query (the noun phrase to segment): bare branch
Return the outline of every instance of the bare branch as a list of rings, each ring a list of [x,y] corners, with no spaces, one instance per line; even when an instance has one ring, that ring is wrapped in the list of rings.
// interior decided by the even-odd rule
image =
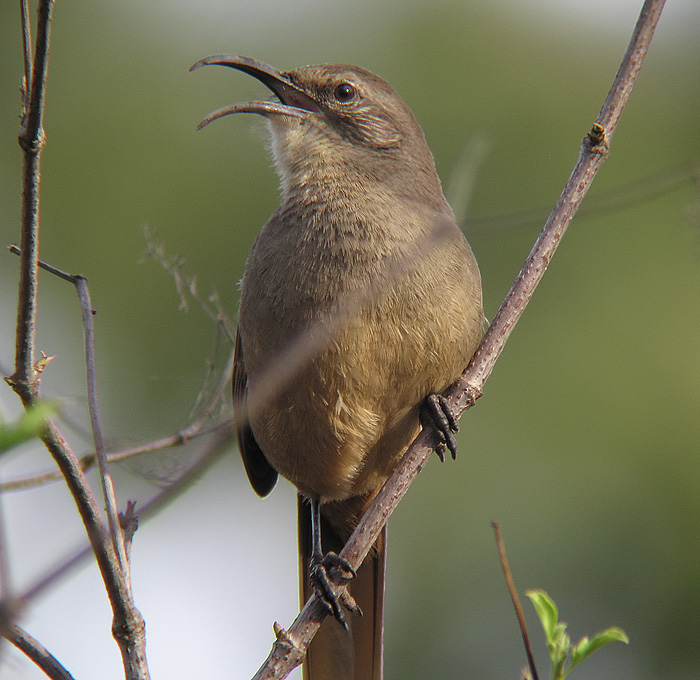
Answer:
[[[105,502],[112,545],[118,559],[122,576],[121,585],[128,591],[124,594],[131,598],[131,586],[130,567],[119,519],[119,514],[113,482],[107,458],[105,441],[102,428],[97,396],[96,365],[94,347],[94,326],[93,313],[87,279],[78,275],[73,277],[80,304],[84,328],[88,407],[93,435],[95,449]]]
[[[613,135],[626,104],[634,87],[636,79],[648,50],[666,0],[645,0],[629,44],[617,73],[615,80],[610,90],[596,122],[602,129],[603,141],[607,140],[608,145]]]
[[[93,313],[87,281],[83,276],[69,274],[41,262],[42,267],[70,282],[75,286],[80,303],[84,328],[88,405],[98,465],[107,512],[111,544],[106,546],[107,538],[99,511],[82,466],[54,425],[50,426],[55,435],[50,446],[46,438],[44,441],[59,465],[62,475],[68,483],[84,522],[104,580],[114,613],[113,631],[122,651],[125,667],[135,674],[127,678],[148,678],[148,672],[145,662],[144,622],[134,604],[131,589],[130,566],[120,523],[116,497],[109,467],[97,400]],[[17,247],[12,247],[11,252],[17,252]]]
[[[18,626],[10,626],[3,634],[7,640],[34,662],[51,680],[75,680],[69,672],[43,645]]]
[[[236,334],[235,326],[222,308],[217,292],[213,293],[208,300],[213,306],[213,310],[200,295],[197,288],[195,276],[187,275],[184,271],[185,260],[181,257],[173,256],[167,256],[164,243],[155,241],[155,233],[148,228],[144,228],[144,234],[147,244],[147,248],[143,258],[151,258],[172,276],[180,302],[180,309],[186,311],[190,308],[187,299],[187,293],[196,301],[201,308],[223,331],[232,345]]]
[[[234,432],[231,420],[221,425],[203,451],[173,483],[152,497],[149,501],[140,504],[140,510],[137,517],[127,517],[128,522],[132,524],[135,519],[139,521],[146,520],[155,515],[188,490],[219,460],[231,442]],[[91,556],[92,551],[89,545],[77,550],[47,572],[15,600],[16,606],[23,606],[41,594],[50,586],[54,585],[57,580],[67,575]],[[7,606],[4,602],[0,602],[0,611]]]
[[[460,415],[481,396],[483,386],[514,327],[542,277],[567,227],[608,153],[608,146],[632,89],[664,5],[664,0],[646,0],[615,81],[597,120],[583,141],[578,160],[563,192],[516,280],[493,321],[473,359],[461,377],[445,393],[456,414]],[[424,429],[409,448],[392,475],[377,495],[340,554],[355,568],[359,567],[391,514],[419,472],[426,463],[437,443],[436,434]],[[326,614],[315,596],[309,599],[288,631],[277,627],[277,639],[268,658],[254,676],[254,680],[282,679],[303,660],[307,647]]]
[[[92,357],[92,329],[89,296],[82,277],[72,277],[83,303],[89,379],[88,394],[98,457],[102,461],[101,469],[114,545],[110,544],[103,525],[99,509],[78,459],[53,422],[47,421],[46,431],[41,437],[60,469],[77,505],[100,569],[114,612],[113,634],[119,644],[128,680],[145,680],[149,677],[145,659],[144,623],[131,598],[128,567],[114,499],[114,493],[108,471],[97,411],[94,384],[94,361]],[[39,0],[36,47],[30,79],[24,74],[30,91],[28,104],[25,93],[23,104],[24,112],[18,140],[24,153],[20,280],[16,335],[15,373],[7,380],[27,408],[34,404],[39,394],[38,378],[41,367],[35,363],[35,339],[39,258],[40,157],[45,141],[43,122],[53,0]],[[30,42],[27,7],[23,4],[25,70]],[[6,607],[6,611],[13,611],[14,607]]]
[[[500,562],[503,570],[510,596],[514,606],[525,648],[532,680],[539,680],[528,632],[520,600],[515,586],[504,543],[498,522],[493,521],[492,526],[494,530],[498,549]]]
[[[191,440],[232,427],[232,418],[226,418],[204,427],[204,417],[200,416],[190,425],[176,434],[136,446],[115,451],[107,454],[107,459],[110,464],[140,456],[149,453],[188,444]],[[0,493],[28,489],[52,482],[60,481],[64,478],[59,471],[49,471],[40,474],[0,483]],[[96,457],[94,451],[79,457],[78,461],[83,471],[87,471],[94,465]]]
[[[47,432],[42,439],[59,466],[77,506],[84,524],[101,573],[114,615],[112,631],[121,651],[127,680],[147,680],[149,676],[145,653],[145,625],[140,613],[133,602],[125,573],[111,543],[108,538],[99,512],[99,508],[79,461],[53,423],[49,421],[47,425]]]
[[[15,372],[9,381],[26,406],[35,394],[37,374],[34,363],[37,296],[38,281],[39,223],[40,157],[45,141],[43,119],[53,0],[43,0],[39,3],[37,26],[37,41],[31,76],[27,83],[30,92],[28,103],[24,101],[25,110],[19,134],[19,143],[24,152],[22,218],[22,257],[20,270],[19,297],[16,332],[16,349]],[[27,52],[30,45],[28,13],[24,7],[23,14],[25,45],[25,68],[28,73]]]

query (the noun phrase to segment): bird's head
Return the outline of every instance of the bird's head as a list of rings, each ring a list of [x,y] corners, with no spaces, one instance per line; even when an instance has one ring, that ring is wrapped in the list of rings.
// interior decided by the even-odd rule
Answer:
[[[197,62],[190,70],[211,64],[222,65],[248,73],[266,85],[276,97],[276,101],[256,101],[230,105],[213,112],[198,125],[199,129],[226,115],[245,112],[263,115],[270,121],[273,152],[284,187],[289,182],[306,181],[306,174],[315,170],[347,173],[349,169],[381,179],[400,173],[403,165],[432,185],[437,179],[433,160],[420,127],[408,106],[386,81],[362,68],[341,64],[306,66],[285,73],[252,58],[232,55],[209,56]]]

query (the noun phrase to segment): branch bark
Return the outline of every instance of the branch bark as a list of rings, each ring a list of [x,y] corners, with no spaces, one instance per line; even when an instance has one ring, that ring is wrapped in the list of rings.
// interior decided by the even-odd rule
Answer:
[[[4,635],[13,645],[21,651],[29,658],[52,680],[74,680],[74,678],[65,668],[43,645],[21,628],[17,626],[11,626],[9,632]]]
[[[31,50],[26,3],[23,7],[25,54],[25,91],[23,97],[24,110],[19,135],[19,143],[24,153],[23,168],[22,235],[22,259],[20,271],[19,298],[16,331],[16,353],[15,372],[11,379],[13,387],[19,394],[25,405],[36,395],[37,372],[34,364],[35,346],[36,312],[38,283],[40,159],[45,140],[43,122],[53,0],[45,0],[39,3],[37,26],[37,41],[31,72],[26,57]]]
[[[102,462],[101,470],[113,539],[112,544],[106,532],[98,504],[77,458],[53,422],[48,421],[42,439],[61,471],[76,503],[101,572],[114,614],[112,630],[121,650],[127,680],[148,680],[149,676],[145,655],[145,624],[133,602],[129,577],[129,568],[117,515],[116,503],[106,462],[105,449],[97,416],[94,380],[94,359],[92,349],[92,317],[83,277],[72,277],[82,299],[89,381],[88,390],[98,457]],[[30,52],[29,14],[26,2],[22,3],[22,14],[25,55],[25,90],[22,103],[24,108],[18,143],[24,151],[21,253],[18,312],[17,316],[15,373],[7,380],[27,408],[38,401],[40,367],[35,362],[35,340],[39,260],[40,156],[45,143],[43,122],[53,0],[39,0],[38,9],[36,46],[30,74],[27,56]],[[3,609],[12,612],[16,607],[10,606]],[[17,607],[22,602],[10,602]]]
[[[482,396],[482,389],[504,347],[507,340],[542,278],[559,243],[600,167],[608,155],[610,142],[632,90],[664,6],[664,0],[645,0],[630,42],[610,91],[596,121],[582,142],[577,162],[563,191],[524,265],[495,317],[474,357],[461,377],[444,394],[458,417]],[[418,473],[427,462],[438,441],[432,431],[423,430],[412,444],[361,520],[340,554],[355,568],[359,567],[374,543],[386,522]],[[281,679],[302,662],[309,644],[326,614],[315,596],[308,600],[288,631],[275,625],[276,640],[268,657],[252,680]]]

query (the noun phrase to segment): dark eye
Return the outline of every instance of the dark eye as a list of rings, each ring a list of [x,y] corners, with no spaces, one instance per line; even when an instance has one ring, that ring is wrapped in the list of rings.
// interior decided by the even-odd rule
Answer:
[[[342,103],[348,102],[355,98],[356,94],[356,90],[351,84],[344,82],[337,85],[334,91],[334,96],[336,100]]]

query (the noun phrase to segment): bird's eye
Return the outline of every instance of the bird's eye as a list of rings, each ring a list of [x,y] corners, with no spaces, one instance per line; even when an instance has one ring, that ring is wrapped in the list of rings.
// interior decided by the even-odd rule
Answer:
[[[348,102],[355,98],[356,94],[355,88],[349,83],[344,82],[336,86],[334,91],[334,95],[335,99],[339,102],[344,103]]]

